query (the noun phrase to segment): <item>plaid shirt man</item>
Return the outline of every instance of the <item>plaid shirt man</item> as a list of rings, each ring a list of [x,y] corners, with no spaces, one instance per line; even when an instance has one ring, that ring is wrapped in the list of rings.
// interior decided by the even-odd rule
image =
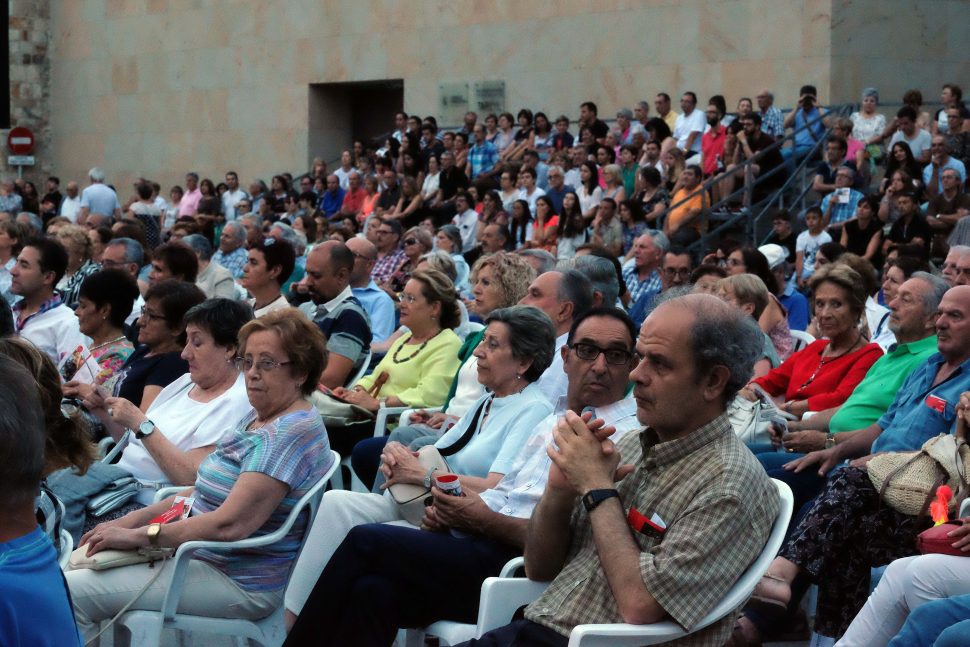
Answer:
[[[761,113],[762,118],[761,131],[773,137],[779,138],[784,136],[783,116],[779,108],[771,105],[768,109]]]
[[[472,146],[467,155],[467,160],[470,171],[470,177],[474,179],[484,172],[492,169],[499,160],[499,153],[494,144],[485,140],[482,144],[476,144]]]
[[[635,464],[635,471],[617,484],[623,508],[629,515],[635,511],[649,519],[660,519],[665,525],[663,532],[631,531],[640,549],[639,570],[649,592],[677,624],[692,628],[717,604],[764,547],[779,507],[777,494],[765,472],[736,436],[725,414],[681,438],[663,443],[651,428],[625,435],[616,446],[625,463]],[[582,504],[575,506],[570,523],[571,541],[566,565],[541,596],[526,608],[525,618],[566,636],[578,624],[623,622],[594,543],[591,521]],[[730,635],[736,615],[732,613],[706,628],[677,641],[680,646],[721,647]]]
[[[391,277],[406,258],[402,247],[395,250],[395,251],[377,259],[371,273],[371,277],[375,282],[379,284]]]
[[[248,259],[248,252],[244,247],[240,247],[226,255],[220,248],[213,256],[211,260],[229,271],[234,278],[238,279],[243,276],[243,269]]]
[[[660,273],[656,269],[650,273],[646,279],[640,281],[638,270],[632,260],[627,267],[623,267],[622,276],[624,281],[630,294],[630,303],[636,303],[642,295],[649,292],[659,293],[662,288]]]

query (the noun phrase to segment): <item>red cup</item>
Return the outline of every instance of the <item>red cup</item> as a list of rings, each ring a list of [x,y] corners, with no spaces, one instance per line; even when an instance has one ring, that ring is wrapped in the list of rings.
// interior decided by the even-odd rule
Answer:
[[[435,477],[435,481],[436,487],[444,493],[454,496],[462,496],[462,490],[459,478],[457,475],[448,473]]]

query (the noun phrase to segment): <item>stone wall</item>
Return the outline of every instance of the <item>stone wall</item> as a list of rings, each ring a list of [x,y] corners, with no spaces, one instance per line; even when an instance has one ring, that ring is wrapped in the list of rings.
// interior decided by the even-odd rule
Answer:
[[[932,99],[945,79],[966,80],[970,0],[892,0],[539,0],[158,0],[63,0],[51,3],[51,117],[54,136],[50,153],[62,177],[81,178],[91,165],[104,166],[111,182],[125,186],[136,176],[152,177],[168,187],[192,169],[217,178],[227,167],[237,170],[244,182],[284,170],[300,172],[316,154],[333,160],[349,142],[339,140],[348,111],[315,97],[315,85],[403,78],[404,109],[422,115],[439,113],[439,86],[503,81],[506,108],[513,112],[523,106],[576,118],[580,101],[595,100],[605,118],[663,90],[676,97],[691,88],[704,100],[713,93],[725,94],[729,106],[767,86],[782,107],[794,104],[799,84],[815,83],[821,102],[856,101],[862,85],[877,85],[888,100],[898,100],[898,87],[918,86]]]
[[[50,73],[51,59],[49,55],[50,33],[50,0],[9,0],[9,23],[11,126],[23,126],[29,128],[34,134],[36,142],[34,154],[38,164],[34,167],[24,167],[24,177],[34,180],[42,193],[44,185],[39,181],[58,168],[59,161],[52,158],[52,134],[50,120]],[[0,163],[0,172],[4,175],[16,173],[16,167],[11,168],[7,164],[8,151],[6,145],[7,130],[2,130],[3,154]]]

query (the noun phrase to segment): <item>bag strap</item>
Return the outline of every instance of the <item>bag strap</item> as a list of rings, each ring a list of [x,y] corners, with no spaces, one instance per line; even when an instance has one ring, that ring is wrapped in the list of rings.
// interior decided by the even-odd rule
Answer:
[[[473,418],[464,433],[452,444],[444,448],[439,448],[439,453],[443,456],[449,456],[456,453],[465,447],[478,430],[478,424],[481,417],[486,406],[490,404],[494,395],[483,401],[475,413]]]
[[[368,394],[375,399],[379,397],[380,392],[389,378],[387,371],[382,371],[377,377],[371,387],[367,391]]]

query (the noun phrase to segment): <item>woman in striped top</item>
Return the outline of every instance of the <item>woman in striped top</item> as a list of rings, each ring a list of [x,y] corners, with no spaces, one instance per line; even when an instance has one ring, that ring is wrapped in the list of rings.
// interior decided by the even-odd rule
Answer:
[[[239,333],[240,351],[235,363],[244,376],[252,409],[244,415],[236,428],[200,466],[195,486],[180,494],[196,497],[190,518],[158,526],[150,521],[173,505],[173,497],[97,527],[81,539],[91,555],[105,549],[132,549],[151,545],[175,547],[192,540],[232,541],[271,533],[281,526],[297,501],[326,473],[331,463],[328,438],[320,416],[308,400],[326,363],[325,340],[317,327],[296,310],[279,310],[247,323]],[[301,517],[282,541],[266,547],[229,552],[210,550],[199,551],[191,562],[179,609],[192,614],[255,619],[269,615],[281,603],[289,567],[295,558],[307,521]],[[95,635],[99,622],[114,616],[154,574],[153,570],[138,564],[104,571],[80,570],[66,573],[79,626],[87,642]],[[152,586],[134,602],[132,609],[159,609],[165,594],[165,586]]]

